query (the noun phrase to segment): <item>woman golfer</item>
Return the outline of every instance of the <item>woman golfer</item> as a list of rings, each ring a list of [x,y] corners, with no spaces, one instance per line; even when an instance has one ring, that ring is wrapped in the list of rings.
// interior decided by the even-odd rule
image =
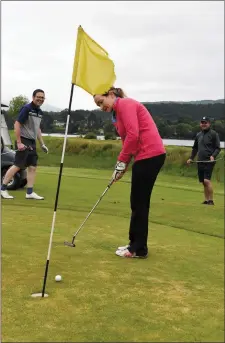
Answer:
[[[131,203],[131,214],[129,234],[129,244],[118,248],[115,255],[130,258],[137,257],[142,258],[146,258],[148,254],[147,240],[148,238],[148,220],[151,194],[157,177],[165,161],[166,153],[163,143],[156,126],[148,110],[140,103],[130,98],[126,97],[122,89],[111,87],[107,93],[94,95],[94,102],[104,111],[113,113],[112,118],[113,123],[117,131],[121,138],[123,146],[118,158],[112,178],[116,182],[124,175],[132,158],[134,158],[134,162],[132,168],[132,177],[130,201]]]

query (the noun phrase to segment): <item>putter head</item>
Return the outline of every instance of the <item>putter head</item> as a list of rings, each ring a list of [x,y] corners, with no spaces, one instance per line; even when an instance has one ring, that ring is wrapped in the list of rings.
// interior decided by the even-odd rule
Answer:
[[[75,247],[75,244],[70,242],[64,241],[64,245],[71,247]]]

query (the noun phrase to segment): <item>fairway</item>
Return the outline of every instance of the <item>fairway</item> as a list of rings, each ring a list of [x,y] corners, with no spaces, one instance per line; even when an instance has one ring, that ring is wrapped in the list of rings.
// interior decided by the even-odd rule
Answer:
[[[122,259],[114,254],[117,247],[128,243],[130,179],[129,173],[111,188],[88,220],[76,239],[76,248],[70,248],[63,245],[64,240],[71,240],[73,235],[105,189],[113,172],[93,169],[64,168],[61,184],[46,291],[50,297],[43,299],[33,299],[30,294],[41,291],[42,287],[54,206],[59,169],[54,167],[39,167],[37,175],[35,192],[46,197],[44,201],[25,200],[25,189],[10,193],[16,197],[12,200],[2,200],[2,342],[211,342],[224,342],[224,197],[223,184],[214,182],[214,190],[215,206],[206,206],[201,204],[203,199],[202,188],[196,179],[167,175],[161,172],[154,189],[151,202],[149,240],[149,256],[147,260],[131,259]],[[59,273],[62,277],[62,282],[55,282],[55,277]]]

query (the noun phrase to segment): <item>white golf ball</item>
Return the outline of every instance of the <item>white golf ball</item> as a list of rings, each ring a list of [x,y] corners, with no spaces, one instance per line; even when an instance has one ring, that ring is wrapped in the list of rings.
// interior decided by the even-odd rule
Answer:
[[[55,281],[57,281],[57,282],[62,280],[62,279],[61,275],[56,275],[55,277]]]

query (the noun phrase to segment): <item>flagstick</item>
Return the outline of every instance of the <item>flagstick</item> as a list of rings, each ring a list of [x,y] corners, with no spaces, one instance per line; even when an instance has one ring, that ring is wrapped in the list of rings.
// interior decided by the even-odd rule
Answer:
[[[49,265],[50,257],[52,242],[53,235],[56,217],[56,215],[58,200],[60,188],[61,178],[63,169],[64,157],[66,147],[66,143],[70,118],[72,101],[73,96],[74,84],[72,84],[69,104],[69,108],[67,118],[63,147],[61,161],[59,175],[58,179],[58,183],[55,201],[54,211],[53,215],[51,231],[49,243],[46,265],[45,270],[43,287],[42,292],[42,296],[43,298],[45,294],[46,280],[47,282],[48,269]]]

